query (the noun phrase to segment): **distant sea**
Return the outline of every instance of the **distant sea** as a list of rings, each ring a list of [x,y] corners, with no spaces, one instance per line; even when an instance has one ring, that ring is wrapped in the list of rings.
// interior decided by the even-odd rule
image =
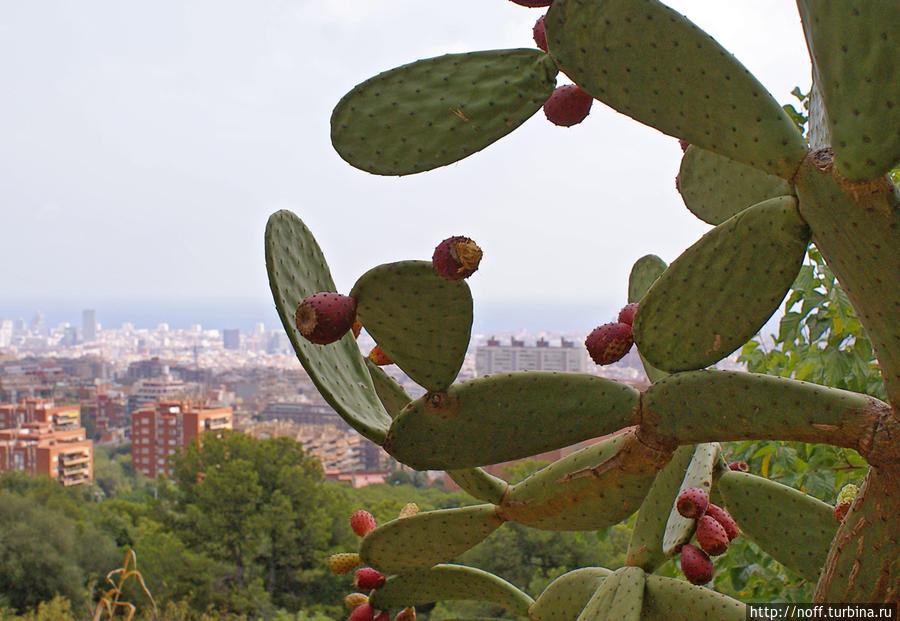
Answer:
[[[262,323],[268,331],[281,325],[273,303],[268,300],[75,300],[0,300],[0,319],[24,319],[27,326],[38,310],[43,312],[45,325],[53,329],[63,322],[81,328],[83,309],[93,309],[102,328],[121,328],[123,323],[130,323],[136,328],[155,329],[160,323],[167,323],[171,329],[186,329],[197,323],[205,329],[240,329],[242,333],[251,332],[257,323]],[[611,306],[605,307],[581,301],[549,304],[524,300],[515,302],[475,301],[473,333],[489,335],[494,332],[526,331],[530,333],[551,332],[570,332],[587,333],[598,325],[614,320],[619,308]]]

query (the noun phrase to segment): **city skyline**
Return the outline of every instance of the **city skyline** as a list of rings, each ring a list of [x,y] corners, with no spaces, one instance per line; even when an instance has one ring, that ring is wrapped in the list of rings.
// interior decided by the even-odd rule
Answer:
[[[404,259],[427,259],[440,239],[457,233],[472,236],[486,251],[480,272],[469,281],[476,301],[559,304],[582,303],[613,309],[621,304],[631,263],[650,252],[670,262],[709,228],[686,211],[673,187],[681,154],[676,141],[596,103],[586,122],[569,129],[551,126],[539,112],[513,134],[466,160],[430,173],[397,179],[376,177],[348,167],[330,147],[328,122],[332,108],[351,87],[379,72],[416,59],[454,52],[533,45],[530,29],[542,10],[525,9],[505,0],[423,4],[410,0],[374,5],[361,1],[252,4],[227,0],[215,4],[83,2],[76,5],[55,0],[47,4],[13,3],[5,7],[0,48],[0,78],[14,96],[0,100],[0,199],[9,236],[0,249],[0,264],[5,265],[3,299],[21,302],[50,297],[75,302],[74,312],[96,307],[101,324],[105,299],[166,301],[240,299],[270,303],[263,258],[263,231],[268,214],[283,207],[297,212],[314,231],[328,259],[340,291],[347,292],[357,277],[375,264]],[[744,63],[781,103],[792,103],[791,88],[809,86],[810,70],[796,8],[785,2],[682,0],[669,3],[705,28]]]

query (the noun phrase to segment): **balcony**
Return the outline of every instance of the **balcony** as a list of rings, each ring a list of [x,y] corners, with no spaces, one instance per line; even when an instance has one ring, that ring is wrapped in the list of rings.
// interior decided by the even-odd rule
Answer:
[[[86,452],[79,452],[77,453],[67,453],[59,455],[59,462],[62,466],[67,468],[72,466],[86,464],[90,463],[92,457]]]
[[[76,485],[88,483],[89,478],[85,468],[85,472],[78,472],[70,474],[60,474],[59,481],[61,483],[66,487]]]
[[[204,425],[207,430],[231,429],[231,422],[229,417],[225,416],[220,416],[222,417],[217,417],[206,419]]]

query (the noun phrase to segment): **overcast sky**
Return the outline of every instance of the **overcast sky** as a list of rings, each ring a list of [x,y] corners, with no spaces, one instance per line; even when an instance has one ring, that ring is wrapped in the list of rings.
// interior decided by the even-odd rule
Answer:
[[[506,0],[268,0],[0,1],[0,299],[18,300],[38,298],[77,299],[84,308],[94,299],[132,298],[168,301],[183,298],[270,300],[264,265],[263,233],[267,215],[281,207],[295,211],[314,230],[344,293],[361,273],[379,263],[403,259],[427,259],[440,239],[457,233],[473,237],[486,252],[481,271],[470,280],[476,300],[563,303],[571,301],[616,308],[624,301],[628,271],[634,260],[651,251],[670,261],[709,228],[685,210],[673,186],[681,153],[676,141],[595,103],[589,119],[570,130],[553,126],[539,112],[515,132],[484,151],[438,171],[397,179],[373,176],[350,167],[330,148],[330,110],[347,90],[376,73],[414,60],[452,52],[532,46],[531,27],[544,10],[522,8]],[[790,89],[810,86],[810,67],[795,5],[785,0],[682,0],[669,3],[707,30],[740,59],[782,103],[791,102]]]

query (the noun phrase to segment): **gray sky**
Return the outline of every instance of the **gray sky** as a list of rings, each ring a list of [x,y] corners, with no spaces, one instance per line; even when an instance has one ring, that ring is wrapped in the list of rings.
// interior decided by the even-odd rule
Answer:
[[[539,112],[522,127],[483,152],[437,171],[398,179],[371,176],[346,165],[329,145],[329,118],[332,107],[347,90],[376,73],[416,59],[452,52],[532,46],[531,27],[544,10],[522,8],[506,0],[293,0],[140,0],[0,1],[0,292],[6,299],[53,298],[231,298],[268,300],[262,241],[266,218],[274,209],[291,208],[313,229],[331,264],[339,289],[346,292],[361,273],[379,263],[402,259],[427,259],[440,239],[457,233],[473,237],[486,252],[481,271],[469,281],[477,300],[593,303],[616,308],[625,300],[627,275],[634,260],[651,251],[670,261],[709,228],[687,212],[673,187],[681,153],[676,141],[595,103],[589,119],[570,130],[553,126]],[[790,89],[809,87],[809,64],[795,5],[784,0],[686,0],[669,2],[709,32],[746,65],[782,104],[791,102]]]

